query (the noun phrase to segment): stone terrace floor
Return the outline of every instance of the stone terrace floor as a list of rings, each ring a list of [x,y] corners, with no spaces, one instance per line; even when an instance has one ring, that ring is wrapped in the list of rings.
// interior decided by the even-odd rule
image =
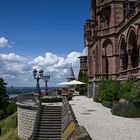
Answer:
[[[107,108],[98,103],[93,102],[92,98],[88,98],[83,96],[76,96],[72,98],[74,99],[68,102],[71,104],[71,105],[76,116],[77,120],[79,124],[80,125],[85,127],[89,133],[93,140],[140,140],[140,118],[126,118],[112,115],[110,109]]]

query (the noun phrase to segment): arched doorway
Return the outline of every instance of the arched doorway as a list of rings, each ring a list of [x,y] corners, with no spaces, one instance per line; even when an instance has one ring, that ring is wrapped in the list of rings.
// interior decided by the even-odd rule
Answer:
[[[122,65],[123,70],[126,70],[128,67],[128,56],[126,47],[126,43],[124,38],[121,39],[120,52],[121,59],[122,63],[121,61]]]
[[[138,66],[139,60],[139,50],[137,46],[137,38],[135,32],[132,30],[130,33],[128,41],[129,45],[129,48],[127,49],[131,50],[131,59],[132,67],[134,68]]]
[[[107,78],[110,76],[108,75],[112,73],[112,65],[111,64],[112,60],[112,56],[111,58],[113,48],[112,47],[112,41],[109,39],[108,39],[104,41],[102,51],[103,49],[102,56],[102,71],[105,75],[106,79]]]

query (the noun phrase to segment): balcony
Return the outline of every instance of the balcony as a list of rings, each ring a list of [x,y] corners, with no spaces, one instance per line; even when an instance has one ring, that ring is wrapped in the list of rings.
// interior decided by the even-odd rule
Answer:
[[[127,69],[127,70],[120,71],[120,77],[122,78],[126,78],[131,75],[134,76],[139,76],[140,74],[140,67],[136,67],[136,68]]]

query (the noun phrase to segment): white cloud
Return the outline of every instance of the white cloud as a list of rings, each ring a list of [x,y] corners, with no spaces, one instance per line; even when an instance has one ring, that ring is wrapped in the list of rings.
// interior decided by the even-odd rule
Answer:
[[[55,64],[60,61],[58,60],[61,59],[61,58],[56,55],[53,54],[49,52],[48,52],[44,55],[46,56],[38,56],[38,57],[34,59],[33,64],[36,65],[42,66],[46,65],[47,66]]]
[[[68,54],[66,61],[68,63],[72,63],[72,64],[77,62],[79,60],[78,56],[79,57],[81,53],[75,52],[70,52],[72,53]]]
[[[51,77],[51,79],[48,84],[50,84],[50,86],[56,86],[56,84],[59,80],[59,82],[64,81],[67,76],[70,63],[72,63],[75,75],[77,76],[79,72],[79,57],[81,53],[76,52],[72,52],[67,55],[68,56],[62,57],[61,57],[57,55],[50,52],[47,52],[43,55],[45,56],[39,56],[30,60],[29,59],[18,55],[14,53],[4,54],[0,54],[0,68],[1,66],[0,76],[3,76],[10,85],[18,83],[14,86],[32,86],[36,83],[33,82],[35,82],[32,75],[32,71],[35,67],[38,70],[42,69],[44,70],[44,74],[50,75]],[[18,85],[21,84],[23,85]]]
[[[9,40],[4,37],[0,37],[0,48],[9,47],[10,45],[9,41],[7,41]]]
[[[21,56],[17,55],[14,53],[10,53],[8,54],[0,54],[0,59],[4,61],[15,62],[20,62],[25,60],[25,58]]]

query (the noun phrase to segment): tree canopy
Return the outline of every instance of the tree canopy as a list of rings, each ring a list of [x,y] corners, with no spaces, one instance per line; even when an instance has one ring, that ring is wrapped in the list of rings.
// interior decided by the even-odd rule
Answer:
[[[7,85],[1,77],[0,80],[0,109],[4,109],[8,104],[8,95],[5,93],[7,93],[6,89],[6,85]]]

